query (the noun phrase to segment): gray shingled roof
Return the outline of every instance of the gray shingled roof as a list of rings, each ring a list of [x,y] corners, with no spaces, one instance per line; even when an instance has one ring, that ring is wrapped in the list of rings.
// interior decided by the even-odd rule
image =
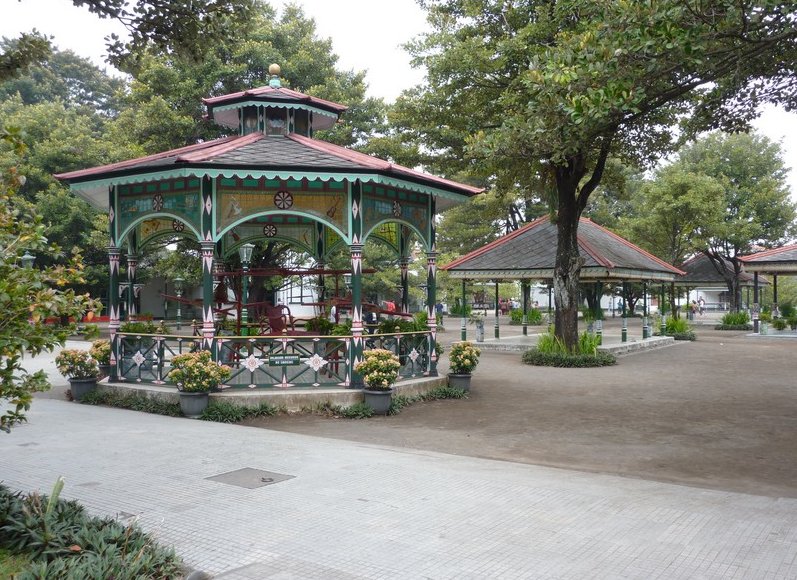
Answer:
[[[745,269],[750,272],[759,271],[777,273],[797,274],[797,245],[789,245],[741,257]]]
[[[319,150],[313,149],[283,136],[270,136],[227,152],[204,159],[200,162],[224,165],[270,167],[313,167],[346,170],[364,169],[362,165]]]
[[[457,278],[550,278],[555,261],[557,242],[557,230],[547,217],[543,217],[443,267]],[[578,231],[579,249],[584,262],[581,272],[582,279],[674,280],[681,274],[679,270],[587,219],[581,219]]]
[[[725,278],[718,272],[713,262],[705,254],[700,254],[686,261],[681,268],[687,273],[678,282],[687,283],[691,285],[712,286],[726,286]],[[740,286],[753,286],[753,278],[751,274],[742,271],[740,274]],[[733,267],[729,260],[724,260],[724,263],[730,272],[733,272]]]

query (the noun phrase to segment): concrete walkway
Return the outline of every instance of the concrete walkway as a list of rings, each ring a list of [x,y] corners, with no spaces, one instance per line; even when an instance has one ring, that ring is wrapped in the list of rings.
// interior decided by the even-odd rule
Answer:
[[[30,412],[29,423],[0,438],[0,464],[3,482],[14,489],[47,491],[58,475],[66,476],[64,496],[80,500],[94,512],[136,518],[162,542],[173,544],[189,565],[221,578],[750,578],[797,578],[797,500],[770,498],[414,450],[332,440],[268,430],[163,417],[39,398]],[[265,470],[274,481],[284,474],[293,478],[250,490],[207,478],[246,468]]]

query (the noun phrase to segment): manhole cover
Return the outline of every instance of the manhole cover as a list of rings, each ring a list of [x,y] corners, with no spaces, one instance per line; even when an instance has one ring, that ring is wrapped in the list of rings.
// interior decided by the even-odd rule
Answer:
[[[293,478],[296,476],[282,474],[251,468],[243,468],[238,470],[217,475],[205,478],[206,479],[249,489],[253,489],[285,481]]]

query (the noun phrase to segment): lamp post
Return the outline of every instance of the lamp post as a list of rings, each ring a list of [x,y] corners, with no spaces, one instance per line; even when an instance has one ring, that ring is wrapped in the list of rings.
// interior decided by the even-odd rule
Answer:
[[[177,310],[176,314],[177,322],[177,330],[181,330],[181,320],[182,316],[181,309],[181,300],[183,292],[184,279],[180,277],[176,277],[174,281],[176,295],[178,299],[177,302]]]
[[[254,247],[254,244],[248,243],[239,247],[239,256],[241,261],[243,273],[242,282],[242,310],[241,314],[242,330],[242,336],[248,336],[248,286],[248,279],[249,267]]]
[[[36,257],[32,255],[26,250],[25,254],[21,258],[22,266],[27,269],[32,268]]]

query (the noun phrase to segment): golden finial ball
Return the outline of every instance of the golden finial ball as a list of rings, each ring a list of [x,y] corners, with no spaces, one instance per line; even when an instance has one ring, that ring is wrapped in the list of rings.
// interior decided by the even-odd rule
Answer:
[[[281,69],[279,65],[275,63],[269,66],[269,74],[274,75],[279,75],[281,71]]]

